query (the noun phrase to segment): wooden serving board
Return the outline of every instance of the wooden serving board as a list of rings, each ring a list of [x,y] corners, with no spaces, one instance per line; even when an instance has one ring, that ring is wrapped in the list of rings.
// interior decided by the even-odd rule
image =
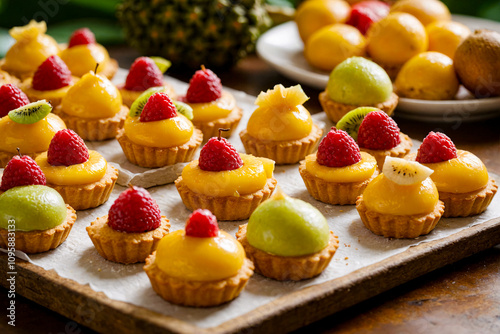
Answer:
[[[16,263],[16,292],[81,324],[100,332],[118,332],[125,333],[146,332],[197,333],[229,333],[256,330],[263,333],[287,332],[301,327],[337,312],[436,269],[496,245],[500,243],[500,218],[495,218],[440,239],[420,244],[400,253],[336,279],[295,291],[216,327],[205,329],[194,326],[187,322],[127,303],[110,299],[103,293],[93,291],[88,285],[81,285],[72,280],[60,277],[53,271],[48,271],[30,263],[19,260]],[[1,270],[0,283],[7,288],[7,271]],[[7,268],[7,255],[0,252],[0,267]]]

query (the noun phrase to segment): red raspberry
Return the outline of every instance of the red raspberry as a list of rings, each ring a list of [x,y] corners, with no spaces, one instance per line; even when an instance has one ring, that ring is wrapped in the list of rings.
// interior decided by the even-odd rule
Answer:
[[[82,28],[73,32],[71,36],[68,44],[68,48],[70,48],[77,45],[80,45],[95,44],[96,42],[95,36],[91,30],[87,28]]]
[[[347,134],[344,130],[337,130],[334,126],[321,142],[318,149],[317,156],[317,163],[330,167],[342,167],[352,165],[360,161],[361,157],[360,151],[358,146],[352,137]]]
[[[387,16],[389,13],[390,8],[389,5],[383,2],[370,0],[371,1],[364,1],[354,4],[351,8],[351,12],[350,17],[346,23],[357,28],[362,34],[366,34],[370,26],[374,23]]]
[[[188,90],[187,89],[186,100],[191,103],[203,103],[210,102],[214,101],[218,99],[222,96],[222,87],[221,82],[217,75],[210,70],[202,66],[202,69],[195,72],[194,76],[191,78]]]
[[[197,209],[191,214],[186,223],[185,232],[187,236],[195,237],[204,238],[214,237],[218,235],[219,229],[216,217],[209,210],[203,209]]]
[[[34,185],[46,185],[46,179],[41,169],[31,157],[27,156],[15,155],[8,163],[4,170],[2,177],[0,189],[2,191],[7,191],[7,190],[17,186]]]
[[[144,91],[151,87],[164,86],[163,74],[155,63],[151,58],[147,57],[138,57],[134,62],[130,68],[129,72],[127,76],[124,88],[128,90],[137,91]]]
[[[43,62],[38,68],[33,77],[32,85],[35,90],[43,91],[52,90],[58,89],[69,85],[72,81],[71,73],[66,64],[56,55],[52,55]]]
[[[28,98],[25,93],[20,90],[19,88],[12,84],[5,84],[0,87],[0,117],[3,117],[7,115],[9,111],[16,109],[30,103]]]
[[[162,120],[171,118],[177,116],[177,110],[175,106],[170,98],[166,93],[158,92],[149,97],[140,115],[140,122],[148,122]]]
[[[134,186],[121,193],[110,208],[108,216],[108,226],[115,230],[131,233],[138,233],[150,231],[158,228],[161,224],[161,215],[159,207],[155,200],[150,195],[148,191],[143,188]]]
[[[206,171],[220,171],[233,170],[243,166],[243,162],[240,156],[234,147],[224,138],[219,135],[219,137],[211,137],[201,150],[199,160],[199,168]]]
[[[416,161],[420,163],[433,163],[445,161],[452,159],[457,157],[457,151],[455,146],[451,139],[443,133],[431,131],[424,139],[418,150]]]
[[[360,125],[358,132],[358,141],[359,147],[376,150],[385,150],[392,149],[400,143],[400,130],[395,121],[382,111],[374,111],[367,114]]]
[[[49,165],[58,166],[62,165],[67,166],[83,163],[89,159],[89,152],[82,138],[77,135],[72,129],[65,129],[57,132],[52,139],[49,145],[47,156]]]

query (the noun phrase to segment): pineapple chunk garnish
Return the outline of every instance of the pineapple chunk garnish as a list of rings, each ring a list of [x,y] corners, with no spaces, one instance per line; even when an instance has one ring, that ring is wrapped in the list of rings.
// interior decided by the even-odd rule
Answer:
[[[9,30],[9,34],[16,40],[27,39],[31,39],[37,36],[46,32],[47,28],[45,21],[38,22],[32,19],[28,24],[24,26],[14,27]]]
[[[304,92],[301,86],[299,85],[294,86],[287,88],[280,84],[274,86],[274,88],[269,90],[265,92],[261,92],[254,103],[260,107],[265,107],[278,109],[285,110],[290,110],[294,109],[299,105],[301,105],[306,102],[309,98]]]

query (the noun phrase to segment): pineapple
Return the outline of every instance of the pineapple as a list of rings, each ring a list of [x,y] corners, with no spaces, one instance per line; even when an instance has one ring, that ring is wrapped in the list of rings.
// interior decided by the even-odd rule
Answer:
[[[300,105],[306,102],[309,98],[304,92],[301,86],[299,85],[294,86],[287,88],[280,84],[277,84],[274,88],[269,90],[265,92],[261,92],[254,103],[260,107],[274,108],[273,109],[285,111],[294,110]]]
[[[255,43],[262,30],[270,26],[270,20],[263,6],[263,0],[124,0],[118,8],[117,14],[123,28],[129,44],[145,54],[162,56],[170,60],[175,64],[183,64],[193,68],[199,68],[201,64],[211,67],[223,67],[233,65],[238,60],[254,49]]]

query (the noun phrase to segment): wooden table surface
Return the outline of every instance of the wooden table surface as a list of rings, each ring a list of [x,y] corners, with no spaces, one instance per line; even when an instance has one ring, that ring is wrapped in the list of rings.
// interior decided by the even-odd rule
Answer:
[[[500,245],[416,279],[348,309],[302,328],[296,333],[379,333],[383,334],[400,333],[452,334],[471,333],[500,333]],[[430,123],[411,121],[398,117],[396,112],[395,119],[402,131],[417,140],[422,140],[429,131],[442,131],[452,138],[458,148],[469,150],[479,156],[491,172],[500,174],[500,116],[492,120],[469,123],[458,121],[452,124]],[[0,333],[66,333],[77,334],[94,332],[90,329],[17,295],[16,300],[16,327],[7,326],[6,316],[0,322]],[[297,84],[279,74],[255,56],[250,56],[231,70],[218,74],[224,85],[254,95],[279,83],[288,86]],[[111,56],[118,59],[121,67],[128,68],[138,54],[125,47],[110,48]],[[320,112],[321,108],[317,99],[319,91],[305,86],[304,91],[312,98],[305,105],[313,113]],[[0,308],[3,315],[8,305],[7,290],[0,286]],[[187,82],[192,74],[191,72],[169,72],[170,75]]]

